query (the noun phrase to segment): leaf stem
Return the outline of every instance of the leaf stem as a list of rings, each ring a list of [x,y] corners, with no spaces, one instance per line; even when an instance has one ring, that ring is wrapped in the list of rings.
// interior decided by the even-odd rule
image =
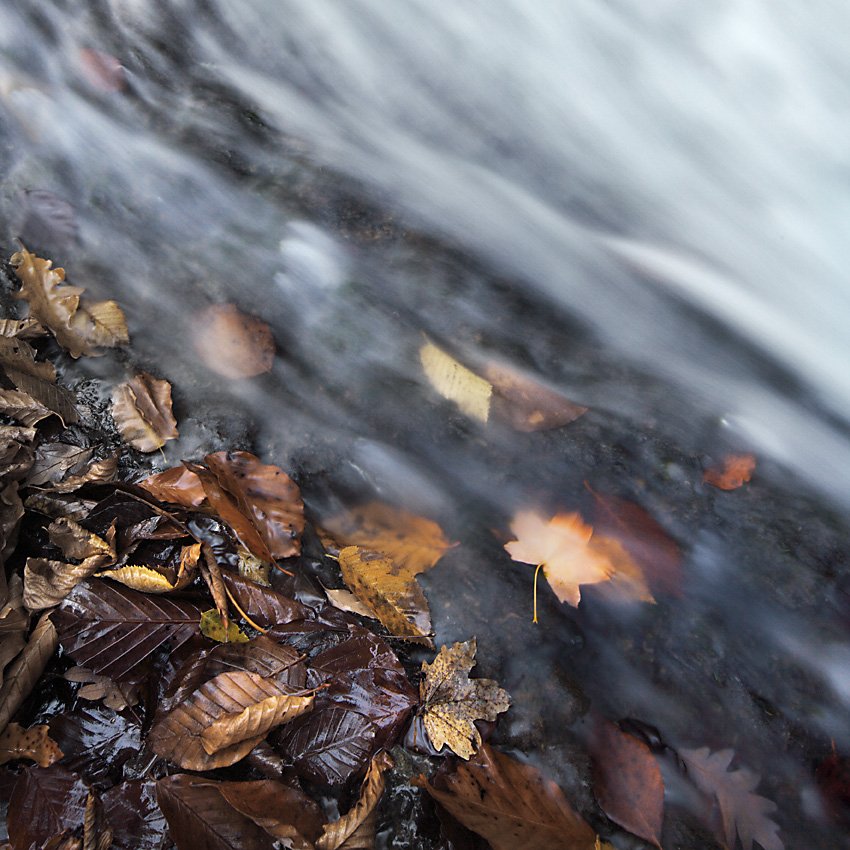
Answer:
[[[537,607],[537,585],[539,572],[543,566],[543,563],[539,563],[536,567],[534,575],[533,584],[533,623],[538,624]]]

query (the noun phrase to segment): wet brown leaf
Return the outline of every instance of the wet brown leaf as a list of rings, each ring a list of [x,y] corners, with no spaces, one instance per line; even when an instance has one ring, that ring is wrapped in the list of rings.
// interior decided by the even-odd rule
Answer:
[[[608,817],[625,829],[659,848],[663,817],[664,785],[659,765],[647,746],[635,738],[622,732],[613,724],[601,721],[595,730],[591,749],[594,766],[594,790],[601,807]]]
[[[586,407],[576,404],[566,397],[512,366],[491,362],[484,367],[484,376],[493,386],[492,412],[495,418],[502,419],[518,431],[529,432],[559,428],[574,421],[588,411]]]
[[[75,666],[65,672],[64,677],[67,681],[84,684],[77,692],[77,698],[95,701],[102,700],[105,706],[117,712],[138,704],[140,687],[136,684],[119,684],[109,677],[96,674],[85,668]]]
[[[433,663],[422,663],[423,679],[420,684],[420,695],[424,725],[434,748],[439,751],[445,744],[463,759],[469,759],[481,745],[481,737],[474,723],[478,720],[495,721],[498,715],[510,708],[510,697],[494,680],[484,679],[469,680],[469,673],[475,664],[476,642],[474,638],[466,642],[453,644],[451,648],[443,646]]]
[[[322,835],[316,842],[316,850],[337,850],[341,848],[362,847],[374,847],[375,820],[373,816],[377,805],[384,792],[385,784],[383,773],[394,765],[388,753],[382,752],[373,757],[362,784],[359,800],[346,814],[334,822],[324,825]]]
[[[558,786],[534,768],[484,745],[471,761],[459,763],[455,772],[437,776],[431,784],[422,779],[418,782],[463,825],[484,837],[495,850],[594,850],[596,843],[594,832],[571,807]]]
[[[134,780],[122,783],[112,788],[102,796],[105,816],[113,831],[113,847],[117,850],[161,850],[166,844],[165,834],[166,830],[165,817],[156,802],[156,787],[154,782]]]
[[[207,770],[232,764],[242,758],[273,728],[309,711],[313,703],[313,696],[296,696],[286,687],[253,673],[240,671],[220,674],[204,684],[183,702],[159,719],[150,731],[149,743],[156,753],[187,769]]]
[[[281,624],[285,624],[312,616],[308,607],[279,593],[271,588],[264,586],[225,569],[222,574],[226,586],[237,602],[240,609],[248,615],[252,621],[262,628],[269,628]]]
[[[56,743],[49,736],[49,727],[45,725],[33,726],[27,729],[16,723],[9,723],[4,731],[0,736],[0,764],[19,759],[28,759],[34,761],[45,768],[62,758],[63,754]]]
[[[706,469],[703,476],[704,482],[723,490],[734,490],[739,488],[750,481],[756,466],[756,457],[752,454],[728,454],[723,458],[722,465]]]
[[[24,425],[30,427],[54,414],[54,411],[50,410],[28,394],[17,390],[0,390],[0,412],[20,422]]]
[[[707,746],[697,749],[680,749],[678,753],[686,765],[689,777],[699,789],[717,802],[722,822],[720,836],[728,850],[734,850],[737,835],[744,850],[751,850],[754,840],[765,850],[784,850],[784,845],[778,834],[779,827],[770,817],[776,810],[776,804],[754,792],[760,781],[760,776],[746,767],[728,770],[735,754],[733,749],[725,749],[712,753]]]
[[[18,482],[12,481],[0,491],[0,562],[5,562],[14,550],[17,540],[19,525],[24,513],[24,509],[18,491]]]
[[[233,304],[211,305],[197,316],[192,333],[193,344],[198,357],[205,366],[225,378],[234,379],[252,377],[272,370],[275,352],[275,342],[269,325],[257,318],[243,313]]]
[[[400,568],[390,559],[378,553],[366,551],[356,546],[347,546],[339,552],[339,562],[343,579],[357,598],[366,605],[391,633],[419,640],[429,646],[433,645],[430,636],[432,629],[427,599],[415,579],[415,574]]]
[[[93,453],[93,449],[60,442],[41,444],[37,449],[32,467],[26,479],[27,486],[51,486],[59,482],[69,474],[75,474],[85,469]]]
[[[36,432],[34,428],[6,425],[0,425],[0,468],[4,470],[3,478],[7,481],[23,479],[31,468],[34,461],[34,456],[31,444],[35,438]]]
[[[172,412],[171,386],[168,381],[156,378],[145,372],[141,372],[126,382],[115,387],[112,394],[112,415],[119,432],[126,443],[143,452],[152,452],[161,448],[166,442],[179,436],[175,419]]]
[[[205,491],[198,476],[184,466],[180,465],[151,476],[139,482],[140,486],[162,501],[180,505],[191,508],[200,506],[206,499]]]
[[[91,464],[77,474],[72,474],[53,485],[53,490],[58,493],[67,493],[75,491],[85,484],[105,483],[114,480],[117,474],[118,462],[115,456],[99,460]]]
[[[246,782],[219,782],[216,787],[228,805],[257,824],[271,836],[294,850],[314,850],[314,842],[322,830],[322,815],[318,805],[301,791],[277,781],[267,780]]]
[[[23,249],[11,257],[11,262],[22,283],[21,291],[15,296],[27,301],[32,316],[51,330],[59,343],[76,359],[83,354],[92,355],[102,354],[99,348],[110,348],[126,344],[129,340],[126,321],[120,308],[115,301],[98,302],[82,306],[80,298],[85,289],[64,283],[65,275],[64,268],[53,269],[51,261],[40,258]]]
[[[28,640],[26,646],[8,668],[5,674],[3,686],[0,690],[0,731],[4,730],[12,717],[31,692],[57,648],[58,643],[56,630],[46,614],[40,618]]]
[[[14,573],[8,584],[5,602],[0,610],[0,687],[3,683],[3,672],[5,668],[20,652],[26,644],[26,638],[29,626],[30,616],[24,609],[23,600],[23,584],[20,576]]]
[[[0,319],[0,336],[12,338],[28,339],[46,335],[47,332],[36,319],[30,317],[22,320],[8,319]]]

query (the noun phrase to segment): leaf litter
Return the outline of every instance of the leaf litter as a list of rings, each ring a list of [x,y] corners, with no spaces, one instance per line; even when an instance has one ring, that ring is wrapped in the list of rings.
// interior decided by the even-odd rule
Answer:
[[[14,389],[3,390],[0,412],[22,424],[0,426],[0,530],[6,557],[14,551],[18,525],[27,508],[40,529],[0,584],[1,758],[36,758],[43,767],[14,767],[13,804],[39,808],[40,817],[27,822],[9,809],[11,846],[162,847],[168,834],[177,847],[289,847],[324,850],[373,848],[385,789],[404,781],[391,755],[414,717],[440,756],[424,756],[430,776],[412,783],[493,848],[606,848],[586,818],[599,825],[601,811],[634,835],[661,847],[665,794],[654,755],[641,742],[605,722],[591,744],[598,809],[572,806],[556,782],[486,741],[512,700],[495,680],[469,677],[478,647],[475,638],[441,647],[433,661],[421,660],[433,636],[427,598],[415,577],[434,568],[453,545],[436,522],[393,505],[373,501],[320,520],[328,564],[338,563],[340,587],[312,594],[287,596],[274,581],[287,569],[303,569],[302,538],[311,531],[299,486],[284,470],[245,451],[216,452],[149,476],[136,485],[116,480],[118,458],[94,443],[56,435],[56,416],[67,426],[78,418],[73,394],[57,383],[55,370],[25,341],[49,330],[74,358],[127,343],[126,322],[114,301],[88,305],[52,264],[22,249],[14,259],[33,320],[6,319],[0,330],[0,366]],[[513,518],[509,555],[540,570],[560,600],[577,607],[587,586],[618,603],[652,603],[655,595],[681,592],[681,552],[658,523],[638,506],[594,492],[593,527],[576,512],[547,517],[525,506]],[[433,387],[471,416],[527,432],[562,427],[586,412],[554,389],[505,363],[483,362],[477,374],[428,343],[420,356]],[[680,750],[693,784],[715,804],[717,837],[726,845],[782,850],[772,802],[755,793],[760,777],[743,766],[729,771],[734,751]],[[153,451],[178,435],[167,382],[141,373],[113,389],[115,420],[125,441],[140,451]],[[225,368],[209,340],[195,339],[207,365],[232,379],[270,369],[275,347],[268,333],[253,354],[244,332],[261,327],[227,306],[214,313],[239,353]],[[80,700],[29,730],[14,720],[60,646],[77,667],[59,669]],[[396,638],[420,640],[416,663]]]

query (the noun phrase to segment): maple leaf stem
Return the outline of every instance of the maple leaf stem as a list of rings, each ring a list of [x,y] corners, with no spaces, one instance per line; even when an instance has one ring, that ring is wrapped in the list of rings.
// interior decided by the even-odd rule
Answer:
[[[539,563],[536,567],[534,575],[533,584],[533,623],[538,624],[537,607],[537,591],[538,575],[544,563]]]

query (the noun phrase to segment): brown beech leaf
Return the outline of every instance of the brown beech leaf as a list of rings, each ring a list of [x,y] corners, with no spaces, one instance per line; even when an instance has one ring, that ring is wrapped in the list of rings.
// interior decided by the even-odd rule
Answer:
[[[495,418],[502,419],[518,431],[528,432],[558,428],[577,419],[587,412],[587,407],[576,404],[561,394],[512,366],[491,362],[484,367],[484,376],[493,388],[492,412]]]
[[[233,595],[241,610],[256,624],[263,628],[268,628],[311,617],[312,613],[308,607],[279,593],[271,588],[263,586],[228,570],[222,570],[222,576],[229,592]]]
[[[49,727],[45,725],[33,726],[27,729],[16,723],[9,723],[5,730],[0,736],[0,764],[4,764],[9,761],[25,758],[34,761],[45,768],[62,758],[63,754],[56,743],[49,736]]]
[[[35,319],[30,317],[22,320],[8,319],[0,319],[0,336],[11,338],[17,338],[22,339],[35,338],[46,335],[48,331]]]
[[[184,466],[180,465],[150,476],[142,481],[138,482],[139,486],[151,493],[157,499],[191,508],[200,506],[207,498],[199,477]]]
[[[67,681],[84,684],[77,693],[77,698],[95,701],[102,700],[105,706],[117,712],[137,704],[139,700],[140,692],[140,686],[134,683],[121,685],[109,677],[96,674],[85,668],[76,666],[67,670],[63,676]]]
[[[325,593],[328,600],[333,606],[343,611],[374,619],[378,619],[376,612],[371,606],[359,600],[351,591],[344,589],[330,589],[326,588]]]
[[[469,680],[469,673],[475,664],[476,641],[474,637],[470,641],[454,643],[451,647],[442,646],[438,655],[432,663],[422,662],[423,679],[420,683],[420,695],[424,725],[434,748],[439,751],[445,744],[463,759],[469,759],[481,745],[481,737],[475,725],[476,720],[495,721],[499,713],[507,711],[510,705],[510,697],[494,680],[484,679]]]
[[[316,850],[334,850],[351,847],[350,840],[357,832],[362,832],[362,840],[356,842],[355,847],[374,846],[375,820],[372,816],[385,788],[383,773],[393,766],[393,761],[386,752],[379,752],[372,760],[362,784],[360,796],[356,804],[341,818],[324,826],[322,835],[315,843]]]
[[[754,840],[765,850],[784,850],[784,845],[778,834],[779,827],[770,817],[776,810],[776,804],[754,792],[760,781],[760,775],[745,767],[728,770],[735,754],[733,749],[725,749],[712,753],[707,746],[696,749],[682,749],[678,751],[687,768],[689,777],[699,789],[717,801],[722,822],[720,836],[728,850],[734,850],[737,835],[744,850],[751,850]]]
[[[172,411],[171,386],[168,381],[156,378],[145,372],[141,372],[126,382],[115,387],[112,394],[112,415],[118,430],[125,442],[142,452],[152,452],[162,447],[167,440],[176,439],[179,435]]]
[[[24,609],[23,600],[23,584],[20,577],[15,573],[9,581],[5,603],[0,610],[0,687],[3,683],[3,672],[8,664],[19,654],[26,644],[26,638],[29,626],[30,616]]]
[[[426,597],[412,574],[401,569],[392,561],[379,553],[366,551],[356,546],[347,546],[339,552],[339,561],[343,579],[358,599],[366,605],[391,633],[423,642],[432,647],[430,613]]]
[[[298,789],[283,784],[282,782],[267,779],[247,782],[222,782],[216,784],[217,789],[229,806],[250,819],[274,838],[293,850],[314,850],[314,843],[322,830],[322,814],[317,804]]]
[[[587,487],[594,499],[593,512],[594,535],[617,541],[625,549],[642,572],[652,591],[677,596],[681,595],[682,576],[682,557],[680,548],[657,521],[646,511],[635,503],[614,497],[601,495]]]
[[[117,458],[113,456],[93,462],[77,474],[73,474],[54,484],[52,489],[58,493],[67,493],[72,492],[87,484],[105,483],[114,480],[117,474],[118,464]]]
[[[153,751],[188,770],[207,770],[232,764],[244,757],[271,729],[292,719],[312,708],[313,696],[297,696],[288,688],[254,673],[238,671],[215,676],[155,723],[148,737]]]
[[[32,467],[25,481],[26,485],[35,487],[52,486],[60,481],[68,475],[77,473],[85,469],[93,454],[93,449],[60,442],[41,444],[36,451]]]
[[[198,558],[197,554],[200,550],[200,543],[184,547],[180,561],[176,580],[172,581],[169,577],[154,568],[142,565],[128,565],[107,570],[97,573],[97,577],[108,578],[134,590],[149,593],[167,593],[185,588],[194,580]]]
[[[83,354],[92,355],[102,354],[99,348],[110,348],[126,344],[129,340],[125,317],[115,301],[102,301],[83,306],[80,301],[84,288],[65,284],[64,268],[52,269],[52,262],[33,255],[24,248],[12,256],[11,263],[22,283],[21,291],[15,296],[28,302],[31,315],[51,330],[59,343],[76,359]]]
[[[419,350],[420,361],[426,377],[434,390],[442,397],[456,404],[461,412],[484,423],[489,419],[493,388],[490,382],[477,375],[431,342],[426,342]]]
[[[662,775],[656,759],[644,743],[622,732],[613,723],[599,722],[594,731],[591,750],[594,767],[594,790],[601,807],[608,817],[625,829],[659,848],[663,816],[664,786]]]
[[[756,466],[756,457],[752,454],[728,454],[723,458],[722,465],[704,470],[703,478],[706,483],[723,490],[731,490],[738,489],[751,480],[752,474]]]
[[[340,547],[355,546],[385,555],[402,571],[411,577],[431,569],[453,544],[446,539],[439,525],[430,520],[380,502],[371,502],[331,518],[323,523],[323,527]]]
[[[202,777],[180,774],[161,778],[156,784],[157,801],[167,820],[171,839],[179,850],[273,850],[274,840],[266,831],[228,805],[222,805],[223,798],[218,789],[218,783]]]
[[[39,402],[27,393],[16,390],[0,390],[0,413],[15,419],[24,425],[30,427],[54,414],[54,412]]]
[[[8,827],[10,840],[14,848],[46,848],[53,845],[50,840],[68,830],[74,830],[82,826],[85,815],[85,807],[89,791],[79,776],[66,770],[57,763],[47,768],[30,767],[21,774],[13,789],[9,805]]]
[[[57,626],[63,648],[76,662],[94,671],[120,681],[133,671],[136,666],[167,642],[173,651],[199,632],[200,608],[186,601],[146,595],[103,580],[89,579],[76,587],[50,615]]]
[[[437,775],[432,784],[420,778],[419,783],[463,825],[485,838],[495,850],[594,850],[596,843],[594,832],[571,807],[558,786],[534,768],[484,745],[470,761],[459,763],[455,772]]]
[[[166,844],[165,836],[166,826],[165,817],[156,802],[156,787],[153,781],[131,780],[113,787],[102,795],[102,800],[106,819],[113,831],[113,847],[117,850],[161,850]]]
[[[12,717],[29,694],[41,676],[48,662],[56,650],[58,644],[56,630],[46,614],[38,621],[24,648],[6,671],[3,685],[0,689],[0,731],[4,730]]]
[[[252,377],[272,370],[275,352],[275,342],[270,328],[266,323],[255,317],[242,313],[233,303],[209,306],[197,317],[192,333],[193,344],[198,357],[205,366],[225,378],[234,379]]]
[[[0,491],[0,561],[5,562],[14,550],[17,540],[19,525],[24,513],[24,509],[18,491],[18,481],[12,481]]]
[[[50,362],[35,362],[35,350],[24,340],[0,337],[0,367],[19,392],[25,393],[52,411],[67,425],[75,423],[78,419],[73,394],[56,384],[56,371]]]

